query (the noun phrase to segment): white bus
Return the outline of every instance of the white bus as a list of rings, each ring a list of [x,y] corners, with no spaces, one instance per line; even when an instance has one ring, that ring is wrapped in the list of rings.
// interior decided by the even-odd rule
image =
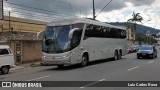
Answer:
[[[54,22],[48,23],[46,30],[44,31],[44,35],[42,47],[42,61],[41,63],[45,65],[49,64],[52,65],[56,65],[59,67],[63,67],[64,65],[81,64],[82,66],[86,66],[88,62],[96,60],[106,59],[108,58],[112,58],[115,60],[121,59],[121,56],[126,54],[127,52],[127,47],[126,32],[125,28],[120,27],[111,25],[97,21],[93,20],[85,19],[66,19],[57,21]]]

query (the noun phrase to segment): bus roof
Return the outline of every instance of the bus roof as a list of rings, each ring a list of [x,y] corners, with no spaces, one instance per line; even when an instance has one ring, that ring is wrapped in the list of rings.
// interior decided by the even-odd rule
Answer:
[[[48,26],[55,26],[66,25],[78,23],[85,23],[97,25],[111,27],[115,28],[126,29],[124,27],[116,26],[112,25],[102,22],[94,20],[89,19],[77,18],[72,18],[70,19],[65,19],[53,21],[49,23],[48,22]]]

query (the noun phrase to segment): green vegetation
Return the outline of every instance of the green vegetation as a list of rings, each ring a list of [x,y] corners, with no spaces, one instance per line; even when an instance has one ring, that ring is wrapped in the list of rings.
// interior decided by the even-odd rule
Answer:
[[[140,45],[142,41],[143,42],[147,44],[152,44],[157,43],[157,40],[153,38],[153,36],[152,35],[148,36],[146,36],[146,35],[141,33],[137,33],[136,36],[136,41],[140,41],[139,42]]]
[[[40,63],[32,63],[31,62],[30,67],[36,67],[40,66]]]

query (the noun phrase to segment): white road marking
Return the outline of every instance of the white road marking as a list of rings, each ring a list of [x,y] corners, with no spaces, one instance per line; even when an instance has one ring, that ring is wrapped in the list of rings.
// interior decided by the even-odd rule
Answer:
[[[105,81],[107,79],[100,79],[102,80],[98,80],[101,81]]]
[[[52,75],[48,75],[46,76],[41,77],[28,80],[25,81],[32,81],[44,78],[49,77]]]
[[[131,68],[126,71],[129,71],[134,70],[135,69],[139,67],[140,66],[136,66],[136,67]]]
[[[86,87],[90,86],[99,82],[106,80],[107,79],[103,79],[99,80],[95,82],[88,84],[84,86],[80,87],[82,89]]]
[[[85,87],[80,87],[82,89]]]
[[[151,61],[147,63],[149,63],[149,64],[154,62],[155,61]]]

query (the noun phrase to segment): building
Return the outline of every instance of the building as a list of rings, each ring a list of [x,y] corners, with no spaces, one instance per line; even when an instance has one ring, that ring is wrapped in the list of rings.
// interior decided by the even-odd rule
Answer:
[[[128,28],[125,26],[119,26],[125,28],[126,28],[127,38],[126,36],[127,41],[127,45],[130,46],[135,44],[135,33],[133,29],[132,28]]]
[[[128,43],[127,41],[128,45],[129,46],[130,46],[134,44],[135,42],[135,34],[133,30],[131,28],[127,28],[126,32],[127,30],[127,39]]]
[[[14,53],[15,61],[17,64],[20,63],[24,63],[28,62],[37,61],[41,60],[41,40],[38,40],[36,35],[38,34],[36,33],[44,30],[46,26],[46,22],[32,20],[20,18],[12,17],[11,16],[9,21],[9,17],[5,16],[4,19],[5,20],[0,20],[0,44],[6,44],[10,46]]]
[[[5,16],[3,20],[0,20],[0,32],[12,31],[23,32],[38,32],[44,30],[46,25],[46,22],[32,20],[20,18],[12,17],[10,17],[10,20],[8,16]]]

